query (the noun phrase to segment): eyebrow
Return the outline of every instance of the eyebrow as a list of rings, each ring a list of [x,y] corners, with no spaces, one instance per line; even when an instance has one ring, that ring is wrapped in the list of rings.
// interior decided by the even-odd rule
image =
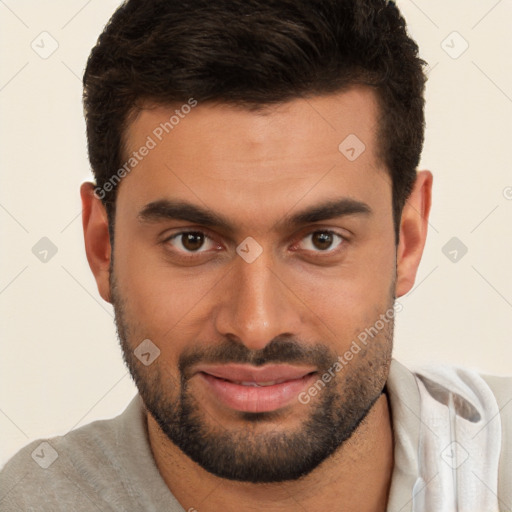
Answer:
[[[169,220],[179,220],[214,228],[222,229],[230,233],[236,232],[236,228],[231,221],[222,215],[188,202],[179,200],[160,199],[145,205],[138,215],[138,220],[142,223],[151,223]],[[288,215],[276,223],[273,229],[290,229],[299,227],[306,224],[352,215],[371,215],[373,212],[369,205],[361,201],[350,198],[341,198],[325,201],[302,210],[290,216]]]

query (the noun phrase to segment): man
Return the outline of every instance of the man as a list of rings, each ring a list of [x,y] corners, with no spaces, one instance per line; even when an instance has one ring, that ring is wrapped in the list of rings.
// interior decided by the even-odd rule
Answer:
[[[401,306],[395,301],[412,288],[426,238],[433,175],[417,169],[423,141],[424,66],[395,4],[381,0],[128,1],[116,11],[90,56],[84,78],[84,96],[90,159],[97,183],[82,184],[83,222],[87,257],[102,297],[113,305],[124,358],[140,392],[123,414],[112,420],[96,422],[46,442],[36,441],[19,452],[2,470],[2,510],[306,511],[512,511],[511,379],[480,376],[462,368],[435,368],[413,373],[392,359],[394,314]]]

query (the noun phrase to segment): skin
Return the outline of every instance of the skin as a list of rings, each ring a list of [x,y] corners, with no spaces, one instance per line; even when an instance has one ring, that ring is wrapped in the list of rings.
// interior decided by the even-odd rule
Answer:
[[[183,351],[218,345],[229,336],[252,352],[264,349],[274,338],[288,332],[305,346],[320,344],[336,354],[343,355],[360,332],[372,325],[392,304],[393,297],[401,297],[412,288],[426,239],[433,175],[428,171],[418,172],[415,186],[402,214],[398,248],[394,240],[390,177],[377,157],[375,130],[378,108],[373,92],[360,86],[340,93],[293,101],[256,113],[226,105],[199,104],[120,182],[117,199],[114,254],[110,245],[106,212],[91,183],[81,185],[86,254],[102,297],[112,303],[111,257],[114,261],[116,292],[124,299],[129,325],[127,344],[133,349],[145,338],[153,339],[162,353],[144,375],[149,379],[157,367],[166,379],[158,382],[172,398],[179,383],[178,360]],[[166,484],[185,508],[204,512],[245,510],[296,511],[298,506],[304,510],[385,511],[393,465],[393,435],[387,394],[377,394],[375,403],[349,439],[310,473],[298,480],[259,484],[227,480],[204,470],[169,440],[151,414],[147,414],[149,437],[155,461]],[[307,406],[294,401],[273,419],[253,424],[212,400],[197,378],[190,379],[190,389],[206,426],[235,433],[251,426],[251,435],[299,431],[318,401],[315,396]],[[386,380],[392,343],[392,327],[383,330],[333,381],[331,389],[342,399],[350,378],[363,384],[375,373],[375,389]],[[232,233],[172,219],[141,223],[136,215],[150,202],[163,198],[181,199],[223,215],[235,226]],[[349,215],[287,230],[275,228],[284,217],[325,200],[348,196],[369,205],[373,213]],[[176,107],[157,106],[143,110],[129,126],[125,138],[130,152],[142,146],[155,127],[171,116]],[[182,244],[163,240],[180,231],[202,231],[214,238],[193,259],[186,261]],[[356,134],[367,148],[355,161],[349,161],[337,148],[349,134]],[[312,245],[310,234],[328,228],[346,237],[335,241],[327,253]],[[264,250],[250,265],[236,253],[236,247],[250,235]]]

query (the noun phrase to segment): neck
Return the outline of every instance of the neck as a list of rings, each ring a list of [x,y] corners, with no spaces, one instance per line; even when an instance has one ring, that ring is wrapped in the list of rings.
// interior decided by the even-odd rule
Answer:
[[[151,415],[147,413],[149,438],[156,464],[165,482],[175,497],[187,511],[214,512],[220,510],[227,512],[258,510],[264,509],[270,512],[284,512],[302,509],[314,512],[327,510],[349,512],[385,512],[393,467],[393,438],[387,396],[383,393],[353,434],[336,452],[305,477],[294,481],[266,484],[256,484],[232,481],[220,478],[204,470],[190,459],[167,438]]]

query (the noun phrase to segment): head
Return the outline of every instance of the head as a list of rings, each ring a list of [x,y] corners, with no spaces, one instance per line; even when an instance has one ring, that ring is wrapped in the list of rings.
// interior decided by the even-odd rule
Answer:
[[[122,5],[111,19],[90,56],[84,78],[84,99],[90,160],[97,183],[82,186],[86,251],[102,297],[114,305],[123,355],[152,419],[171,442],[206,470],[225,478],[256,482],[293,479],[309,473],[352,436],[384,389],[391,357],[395,298],[411,289],[424,245],[430,202],[431,174],[417,172],[424,132],[423,95],[425,78],[417,46],[407,35],[404,21],[393,2],[375,0],[184,1],[130,1]],[[240,374],[280,381],[280,372],[289,380],[286,391],[279,383],[268,386],[268,394],[243,390],[245,399],[232,401],[224,386],[239,386]]]

